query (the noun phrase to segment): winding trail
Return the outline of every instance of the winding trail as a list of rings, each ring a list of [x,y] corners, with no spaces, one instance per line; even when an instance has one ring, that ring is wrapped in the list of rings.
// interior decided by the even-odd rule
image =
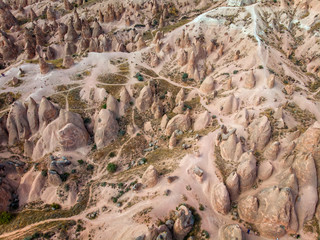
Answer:
[[[251,15],[253,23],[253,34],[258,43],[258,47],[257,52],[258,50],[258,55],[262,64],[264,70],[265,78],[269,77],[268,76],[267,67],[268,58],[269,54],[269,47],[265,46],[265,45],[258,34],[258,17],[256,12],[256,8],[255,7],[260,3],[257,3],[246,7],[245,8]],[[266,50],[267,52],[267,53],[264,57],[263,51],[263,47],[265,52]]]

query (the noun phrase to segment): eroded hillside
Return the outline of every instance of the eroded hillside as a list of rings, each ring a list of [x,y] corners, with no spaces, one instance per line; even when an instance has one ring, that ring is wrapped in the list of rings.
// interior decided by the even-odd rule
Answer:
[[[138,240],[179,239],[319,239],[318,181],[320,177],[320,59],[318,55],[320,35],[319,5],[317,1],[264,1],[256,3],[252,1],[117,1],[0,1],[1,50],[0,61],[2,75],[0,79],[0,239],[134,239]]]

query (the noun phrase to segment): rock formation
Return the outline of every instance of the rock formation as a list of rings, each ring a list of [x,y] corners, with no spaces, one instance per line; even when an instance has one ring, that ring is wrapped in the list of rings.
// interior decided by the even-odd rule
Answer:
[[[42,58],[40,58],[39,61],[40,73],[43,74],[47,74],[50,70],[50,65]]]
[[[200,90],[205,93],[208,94],[214,93],[213,92],[215,88],[215,82],[213,78],[211,77],[207,77],[202,83],[200,87]]]
[[[64,110],[60,110],[60,113],[58,117],[47,125],[42,131],[42,136],[36,144],[32,157],[34,159],[38,159],[42,157],[46,154],[53,151],[59,146],[63,151],[72,151],[87,145],[89,139],[89,135],[85,127],[82,119],[80,115],[76,113],[71,112]],[[40,104],[39,110],[40,124],[42,127],[42,121],[46,123],[50,119],[46,118],[50,116],[52,117],[56,110],[57,109],[51,109],[50,112],[46,111],[42,114],[40,113],[42,108],[44,104],[48,105],[48,103],[44,103],[46,100],[42,100]]]
[[[245,80],[245,84],[244,87],[248,89],[251,89],[255,87],[256,81],[253,71],[252,69],[249,74],[247,76]]]
[[[283,236],[287,233],[295,233],[298,228],[298,224],[297,219],[292,192],[290,188],[280,188],[276,186],[262,190],[256,197],[249,196],[244,199],[240,200],[238,206],[240,218],[250,223],[254,223],[261,235],[267,237],[272,238],[277,237],[279,238]]]
[[[186,131],[190,129],[191,127],[191,119],[188,112],[184,115],[185,114],[179,114],[172,118],[167,124],[165,132],[167,136],[169,136],[176,130]]]
[[[38,131],[39,127],[39,123],[38,106],[36,102],[35,102],[33,98],[30,97],[28,104],[27,117],[30,128],[32,135],[36,133]]]
[[[259,151],[263,150],[270,140],[272,132],[271,126],[270,122],[266,116],[263,116],[263,117],[256,119],[250,124],[248,128],[250,133],[250,139],[249,141],[252,149],[255,149]]]
[[[193,226],[194,222],[194,217],[192,214],[192,213],[186,206],[182,205],[178,208],[177,217],[178,215],[178,217],[174,224],[173,231],[175,239],[179,240],[183,240],[185,237],[191,230]]]
[[[153,165],[150,165],[146,170],[143,175],[142,178],[142,182],[146,187],[151,188],[155,186],[158,183],[159,175],[157,171]]]
[[[239,106],[239,102],[238,98],[237,98],[232,94],[228,96],[224,102],[221,108],[222,108],[222,113],[225,115],[231,114],[238,110]]]
[[[136,105],[137,109],[141,112],[145,112],[146,111],[151,107],[153,98],[151,88],[149,86],[145,86],[140,92],[140,94],[138,98],[136,100]]]
[[[17,101],[13,103],[13,104],[8,115],[7,122],[7,127],[9,139],[8,140],[8,144],[10,145],[14,145],[17,141],[22,140],[28,139],[31,133],[27,117],[27,113],[26,109],[22,103]]]
[[[219,237],[218,240],[229,240],[234,239],[241,240],[245,240],[245,238],[244,234],[241,229],[239,225],[235,224],[230,224],[232,225],[226,225],[220,228],[218,233]]]
[[[38,113],[39,115],[39,127],[40,129],[46,126],[51,122],[58,117],[59,112],[58,110],[47,98],[43,97],[42,98],[39,107]]]
[[[98,149],[102,148],[108,145],[114,140],[116,139],[118,134],[119,128],[119,126],[115,116],[110,110],[105,109],[101,109],[95,121],[94,132],[94,138],[96,145]]]
[[[240,163],[237,168],[237,173],[239,177],[240,187],[241,191],[247,190],[252,187],[256,179],[257,171],[256,164],[256,160],[252,152],[247,152],[243,153],[239,161]]]
[[[239,177],[236,172],[233,172],[227,177],[226,182],[226,186],[229,193],[230,199],[232,201],[236,200],[238,198],[240,191],[240,183]]]
[[[218,212],[224,215],[226,215],[230,210],[230,199],[228,191],[226,187],[223,183],[220,183],[216,185],[213,190],[212,199],[213,208]]]

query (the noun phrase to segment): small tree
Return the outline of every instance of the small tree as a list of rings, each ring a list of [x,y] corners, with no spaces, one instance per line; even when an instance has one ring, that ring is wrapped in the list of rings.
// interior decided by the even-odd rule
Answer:
[[[78,159],[78,163],[81,165],[84,164],[84,160],[80,159],[79,161]]]
[[[187,73],[183,73],[182,75],[182,79],[185,80],[188,78],[188,74]]]
[[[87,171],[93,171],[94,170],[94,166],[91,164],[90,163],[87,167]]]
[[[55,210],[59,209],[62,207],[60,205],[56,203],[52,203],[51,206],[52,209]]]
[[[107,168],[108,172],[112,173],[116,172],[118,166],[117,165],[113,163],[109,163],[107,166]]]

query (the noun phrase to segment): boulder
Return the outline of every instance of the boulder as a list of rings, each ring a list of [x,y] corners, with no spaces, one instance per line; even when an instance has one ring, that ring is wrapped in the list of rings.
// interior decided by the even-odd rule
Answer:
[[[48,180],[49,184],[53,185],[54,186],[59,186],[62,182],[62,181],[59,174],[55,171],[53,170],[49,170],[48,173]]]
[[[226,215],[230,210],[230,200],[229,193],[226,186],[222,183],[219,183],[214,187],[212,197],[212,204],[214,209],[221,214]]]
[[[142,178],[142,182],[147,188],[151,188],[155,186],[158,182],[159,176],[159,174],[153,165],[150,165],[146,170],[143,175]]]

